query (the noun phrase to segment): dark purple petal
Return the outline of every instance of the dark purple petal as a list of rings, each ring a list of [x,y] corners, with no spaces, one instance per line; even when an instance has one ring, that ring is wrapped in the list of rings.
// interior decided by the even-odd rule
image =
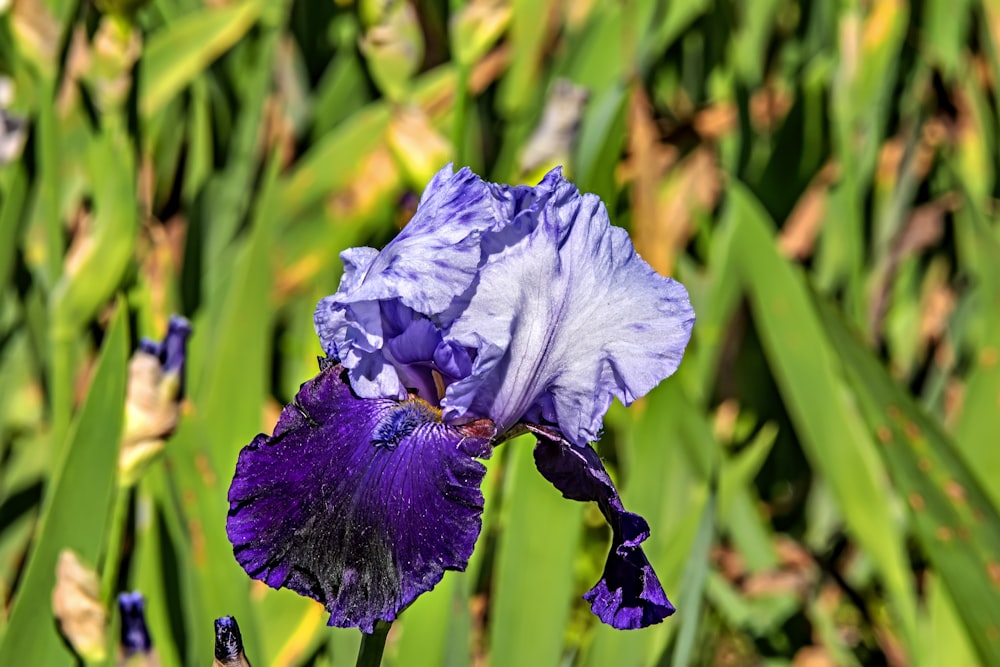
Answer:
[[[601,621],[618,629],[638,629],[660,622],[674,611],[640,545],[649,535],[648,525],[642,517],[625,510],[615,487],[597,454],[588,446],[580,447],[572,445],[553,429],[528,425],[538,439],[534,454],[536,465],[542,475],[569,499],[581,501],[596,501],[612,529],[612,544],[602,578],[584,597]]]
[[[474,458],[488,458],[494,429],[483,420],[463,427],[443,425],[438,411],[421,400],[361,399],[352,393],[341,365],[331,365],[300,388],[294,402],[283,410],[273,436],[260,435],[241,451],[229,494],[230,510],[226,528],[237,559],[250,576],[277,588],[285,587],[322,602],[331,614],[330,624],[372,632],[376,620],[391,621],[420,594],[432,588],[447,569],[464,570],[480,531],[483,497],[479,488],[486,468]]]
[[[144,598],[140,592],[123,592],[118,597],[118,604],[121,618],[120,635],[120,642],[123,653],[127,657],[132,655],[149,653],[153,647],[146,623],[144,608]]]

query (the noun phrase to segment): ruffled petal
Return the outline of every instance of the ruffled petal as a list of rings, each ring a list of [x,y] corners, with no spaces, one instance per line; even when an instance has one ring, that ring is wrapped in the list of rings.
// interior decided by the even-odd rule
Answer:
[[[377,306],[366,310],[357,309],[349,309],[335,300],[333,296],[327,296],[320,301],[314,313],[314,327],[324,350],[330,357],[338,357],[346,351],[348,341],[358,344],[363,349],[370,351],[378,349],[382,341],[381,322]],[[368,247],[360,247],[346,250],[340,254],[344,267],[338,292],[348,292],[356,288],[366,274],[368,268],[378,255],[378,251]]]
[[[458,428],[444,425],[435,409],[420,400],[360,399],[350,391],[343,367],[333,364],[300,388],[294,402],[284,408],[273,436],[260,435],[241,451],[230,491],[227,530],[236,558],[249,575],[275,588],[287,588],[322,602],[331,614],[329,624],[371,632],[377,620],[391,621],[421,593],[431,589],[447,569],[464,570],[480,530],[483,498],[479,488],[486,468],[475,459],[491,455],[492,424],[484,420]]]
[[[417,312],[429,315],[443,311],[455,296],[463,293],[474,280],[480,259],[480,237],[483,232],[503,222],[504,209],[510,208],[510,203],[496,200],[495,191],[467,167],[452,175],[450,165],[439,172],[427,186],[414,216],[397,236],[383,249],[366,269],[361,281],[350,290],[339,290],[335,298],[342,303],[392,299],[396,298]]]
[[[581,501],[596,501],[612,529],[612,543],[602,578],[584,597],[601,621],[618,629],[636,629],[655,624],[674,613],[675,609],[666,596],[640,545],[649,535],[648,525],[642,517],[625,510],[615,487],[597,454],[589,446],[579,447],[572,445],[551,428],[527,426],[538,438],[534,452],[535,462],[541,474],[569,499]]]
[[[534,187],[499,185],[485,182],[466,168],[454,174],[450,165],[441,170],[427,186],[413,219],[380,253],[370,248],[354,248],[341,254],[346,269],[337,292],[319,301],[313,320],[324,351],[350,370],[351,385],[362,398],[405,397],[407,389],[422,389],[425,383],[408,384],[413,378],[384,353],[387,340],[404,332],[407,327],[394,324],[397,320],[429,318],[442,333],[461,310],[454,307],[474,288],[485,249],[509,237],[511,221],[531,216],[560,180],[555,172]],[[452,371],[467,373],[465,358],[470,357],[460,344],[447,343],[438,350],[455,362],[448,370],[437,368],[451,379],[459,379]],[[437,356],[421,360],[440,366],[447,358]]]
[[[446,420],[469,414],[490,416],[501,432],[541,409],[552,410],[562,434],[579,446],[597,439],[604,414],[614,396],[629,405],[677,369],[690,336],[695,316],[683,285],[657,274],[635,251],[625,230],[610,225],[605,207],[595,195],[581,195],[573,185],[560,177],[558,184],[532,215],[515,219],[503,232],[487,239],[489,254],[474,290],[445,338],[479,351],[471,376],[451,386],[443,404]]]

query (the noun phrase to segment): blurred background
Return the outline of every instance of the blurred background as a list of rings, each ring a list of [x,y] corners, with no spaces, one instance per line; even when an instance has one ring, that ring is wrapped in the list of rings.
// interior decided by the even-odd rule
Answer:
[[[254,665],[352,665],[360,642],[357,631],[330,629],[319,604],[248,581],[225,538],[226,493],[239,449],[275,423],[279,409],[317,369],[312,310],[338,284],[343,248],[386,243],[406,222],[428,177],[450,160],[500,183],[532,183],[558,163],[581,190],[598,193],[650,264],[688,286],[698,319],[681,371],[631,408],[614,405],[598,446],[630,509],[647,517],[653,532],[645,548],[678,612],[663,624],[635,633],[601,627],[580,597],[599,578],[611,536],[596,506],[565,501],[533,469],[530,440],[506,444],[489,463],[483,533],[467,573],[450,573],[393,625],[386,652],[387,665],[795,665],[1000,665],[1000,233],[996,213],[1000,4],[993,0],[739,1],[731,0],[370,0],[0,0],[0,664],[53,665],[114,661],[119,621],[112,599],[120,590],[142,591],[155,650],[165,666],[210,662],[215,617],[236,615]],[[153,442],[145,465],[116,471],[120,444],[136,421],[124,417],[129,357],[141,336],[162,340],[172,312],[192,320],[186,389],[174,437]],[[52,608],[59,589],[85,611],[83,635]],[[74,576],[64,549],[78,556]]]

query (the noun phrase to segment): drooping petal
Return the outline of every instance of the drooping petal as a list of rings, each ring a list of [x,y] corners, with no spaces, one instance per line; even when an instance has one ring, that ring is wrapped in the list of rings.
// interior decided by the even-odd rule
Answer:
[[[302,386],[293,403],[284,409],[273,436],[260,435],[241,452],[229,494],[230,510],[226,529],[238,561],[251,576],[277,588],[285,587],[322,602],[331,614],[329,624],[371,632],[377,619],[390,621],[421,593],[431,589],[448,569],[464,569],[480,530],[483,499],[479,486],[486,468],[474,458],[487,458],[491,452],[490,439],[496,431],[484,420],[460,428],[443,425],[435,409],[420,400],[360,399],[351,392],[342,366],[333,364]]]
[[[683,285],[657,274],[635,251],[625,230],[610,225],[605,207],[595,195],[581,195],[573,185],[562,178],[533,219],[515,220],[507,229],[506,242],[490,252],[467,304],[450,328],[447,338],[479,352],[470,377],[452,385],[443,403],[446,418],[453,419],[467,414],[491,416],[501,432],[544,408],[552,411],[563,435],[578,446],[597,439],[604,414],[614,396],[629,405],[677,369],[690,335],[695,317]]]
[[[612,543],[602,578],[584,597],[601,621],[618,629],[636,629],[655,624],[674,613],[675,609],[666,596],[640,545],[649,535],[648,525],[642,517],[625,510],[615,487],[597,454],[588,446],[578,447],[569,443],[551,428],[528,426],[538,439],[534,454],[536,465],[542,475],[569,499],[581,501],[596,501],[612,529]]]

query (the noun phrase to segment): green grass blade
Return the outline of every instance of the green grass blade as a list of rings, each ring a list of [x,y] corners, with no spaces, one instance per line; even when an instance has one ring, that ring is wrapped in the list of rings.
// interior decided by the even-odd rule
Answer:
[[[1000,524],[1000,517],[941,429],[906,392],[899,387],[830,309],[823,306],[823,322],[844,361],[844,366],[872,431],[881,444],[881,452],[900,494],[906,497],[919,540],[953,599],[971,640],[984,664],[1000,664]]]
[[[735,225],[734,241],[756,325],[769,363],[805,453],[814,469],[826,480],[847,523],[848,532],[854,535],[874,560],[885,584],[904,639],[912,649],[915,640],[916,602],[901,532],[886,501],[891,492],[885,483],[886,473],[860,415],[851,408],[837,371],[836,356],[825,337],[801,273],[795,270],[777,251],[766,212],[736,183],[730,189],[729,223]]]
[[[124,413],[126,367],[128,362],[128,335],[127,312],[123,301],[119,300],[114,317],[106,335],[87,396],[71,433],[69,446],[63,460],[58,462],[46,497],[37,540],[23,580],[17,591],[9,625],[0,647],[0,665],[72,665],[74,661],[57,632],[51,609],[51,599],[58,556],[63,549],[72,549],[86,562],[96,565],[101,554],[115,485],[118,449]]]
[[[682,590],[677,600],[679,612],[679,628],[676,647],[671,662],[671,667],[683,667],[690,664],[694,652],[703,599],[703,592],[709,570],[709,550],[713,541],[715,517],[716,495],[712,493],[703,511],[694,543],[689,553],[689,559],[684,572]]]
[[[508,453],[507,490],[505,494],[504,519],[499,541],[491,607],[490,655],[492,665],[557,665],[562,657],[564,635],[572,600],[585,592],[574,590],[573,570],[567,565],[573,561],[581,531],[582,504],[564,499],[535,469],[533,454],[533,439],[521,438],[503,445],[514,449]]]
[[[175,95],[186,86],[217,58],[241,38],[255,23],[263,8],[261,0],[248,0],[241,3],[223,6],[209,6],[186,15],[156,32],[147,45],[141,63],[141,81],[139,97],[139,108],[142,115],[147,118],[158,111]]]
[[[967,377],[963,397],[953,429],[953,438],[966,463],[992,501],[994,508],[1000,511],[1000,477],[995,472],[1000,469],[1000,449],[997,445],[996,435],[1000,428],[1000,330],[1000,243],[978,211],[971,211],[964,219],[965,225],[958,231],[959,241],[969,248],[966,266],[976,274],[979,284],[975,298],[982,337],[974,354],[972,367]]]

